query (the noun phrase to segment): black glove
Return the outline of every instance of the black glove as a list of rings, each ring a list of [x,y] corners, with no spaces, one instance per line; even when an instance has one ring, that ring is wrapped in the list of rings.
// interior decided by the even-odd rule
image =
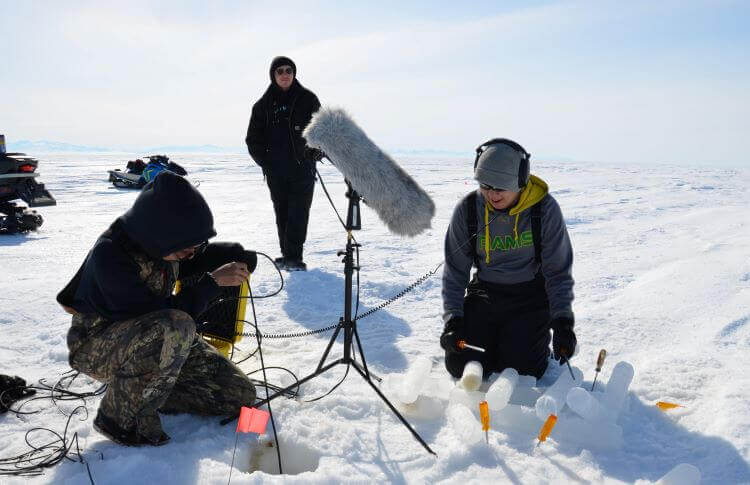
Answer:
[[[257,265],[257,255],[255,251],[248,250],[244,250],[242,257],[240,262],[245,262],[247,266],[250,273],[254,271]]]
[[[447,352],[459,352],[460,350],[457,345],[459,340],[465,340],[465,330],[463,317],[452,317],[445,325],[444,330],[440,338],[440,346]]]
[[[558,317],[552,320],[551,325],[554,332],[553,337],[553,357],[557,360],[563,358],[568,359],[573,356],[577,343],[576,336],[574,330],[574,320],[569,317]]]

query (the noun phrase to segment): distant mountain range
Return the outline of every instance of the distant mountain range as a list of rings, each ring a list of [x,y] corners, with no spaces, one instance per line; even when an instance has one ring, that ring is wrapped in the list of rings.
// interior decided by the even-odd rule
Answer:
[[[47,152],[115,152],[140,153],[246,153],[246,147],[224,147],[210,144],[200,145],[169,145],[146,147],[108,147],[72,144],[64,142],[41,140],[28,140],[10,141],[6,140],[7,151],[32,153]],[[417,156],[467,156],[471,154],[464,151],[439,150],[429,149],[406,149],[397,148],[385,150],[392,155]]]
[[[6,148],[8,152],[21,152],[30,154],[56,152],[101,152],[132,153],[148,155],[153,154],[198,153],[208,153],[247,154],[246,147],[224,147],[210,144],[198,145],[169,145],[145,147],[107,147],[71,144],[64,142],[41,140],[32,141],[28,140],[10,141],[6,140]],[[451,157],[472,158],[474,153],[465,151],[426,149],[389,148],[384,151],[393,156],[420,157]],[[536,160],[554,160],[560,162],[571,162],[570,158],[558,156],[539,156]]]
[[[173,153],[177,152],[186,153],[243,153],[247,150],[243,147],[223,147],[209,144],[205,145],[171,145],[147,147],[107,147],[71,144],[64,142],[41,140],[32,141],[28,140],[10,141],[6,140],[6,148],[8,152],[23,152],[27,153],[44,152],[116,152],[139,153]]]
[[[105,152],[114,151],[109,148],[77,145],[62,142],[48,141],[31,141],[27,140],[13,141],[6,140],[6,150],[9,152],[92,152]]]

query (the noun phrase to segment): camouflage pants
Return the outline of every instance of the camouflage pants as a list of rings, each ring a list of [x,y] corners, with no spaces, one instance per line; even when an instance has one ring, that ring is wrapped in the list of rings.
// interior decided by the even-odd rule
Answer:
[[[205,415],[231,415],[238,412],[240,406],[251,404],[255,398],[255,388],[243,372],[195,333],[195,325],[190,315],[178,310],[161,310],[128,320],[109,323],[94,315],[75,315],[68,336],[71,367],[95,379],[109,384],[98,410],[125,430],[135,429],[143,437],[157,439],[162,432],[158,411],[174,413],[191,413]]]

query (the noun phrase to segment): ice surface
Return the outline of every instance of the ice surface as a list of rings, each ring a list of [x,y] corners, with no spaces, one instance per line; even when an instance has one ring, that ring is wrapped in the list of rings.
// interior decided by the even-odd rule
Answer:
[[[580,384],[583,378],[583,374],[581,370],[576,367],[571,367],[576,380],[573,380],[567,369],[563,369],[555,383],[551,385],[537,401],[535,407],[537,417],[544,422],[551,414],[558,416],[564,407],[567,394],[571,388]]]
[[[426,357],[421,356],[416,359],[402,379],[398,391],[397,397],[402,403],[409,404],[414,403],[417,399],[426,382],[432,367],[432,361]]]
[[[595,422],[602,421],[607,419],[608,414],[596,398],[588,391],[580,387],[574,387],[569,390],[566,399],[566,403],[572,410],[586,421]]]
[[[683,463],[676,466],[658,481],[656,485],[700,485],[701,481],[701,474],[698,468],[690,464]]]
[[[489,408],[493,410],[499,410],[506,406],[517,384],[519,377],[518,372],[512,368],[505,368],[497,379],[489,388],[486,394],[486,398]]]
[[[602,405],[610,416],[610,419],[616,420],[619,415],[628,392],[628,389],[634,375],[634,370],[631,364],[621,361],[616,364],[608,381],[605,392],[602,398]]]
[[[480,441],[485,437],[480,422],[475,416],[467,407],[460,405],[450,405],[447,412],[449,422],[457,440],[467,445],[471,445]]]
[[[483,369],[481,363],[474,361],[470,361],[465,365],[460,383],[463,388],[469,391],[476,391],[480,386],[482,381]]]
[[[551,438],[560,443],[566,443],[578,445],[592,451],[609,451],[621,449],[624,443],[622,428],[617,424],[607,421],[600,421],[596,422],[586,421],[579,417],[565,412],[562,417],[559,418],[555,427],[550,434]]]

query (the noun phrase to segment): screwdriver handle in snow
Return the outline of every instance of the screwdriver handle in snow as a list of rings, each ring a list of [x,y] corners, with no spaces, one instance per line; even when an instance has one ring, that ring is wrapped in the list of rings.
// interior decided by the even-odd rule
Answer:
[[[490,418],[488,406],[488,401],[481,401],[479,404],[481,421],[482,425],[482,428],[485,433],[486,439],[487,444],[488,442],[488,433],[490,426]]]
[[[592,391],[593,392],[598,375],[601,370],[602,367],[607,354],[605,349],[601,349],[598,356],[596,366],[596,372],[594,380],[592,384],[591,392]]]
[[[548,418],[545,422],[540,430],[538,437],[538,441],[536,446],[538,447],[540,443],[545,441],[554,427],[557,420],[557,416],[551,413]]]
[[[596,366],[596,373],[600,372],[605,360],[607,353],[605,349],[601,349],[598,355]]]
[[[458,348],[462,350],[467,349],[469,349],[481,352],[485,352],[485,349],[475,346],[469,344],[464,340],[458,340],[457,345]]]

